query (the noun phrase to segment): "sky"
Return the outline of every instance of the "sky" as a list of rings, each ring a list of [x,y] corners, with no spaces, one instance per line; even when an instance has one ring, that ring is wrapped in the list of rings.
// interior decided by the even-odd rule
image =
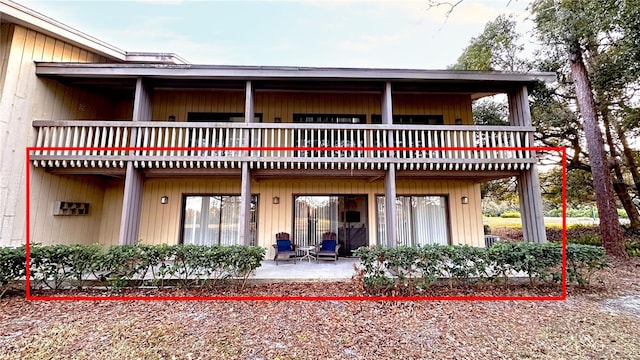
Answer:
[[[128,52],[156,52],[175,53],[193,64],[293,66],[434,69],[444,69],[454,63],[472,38],[479,35],[487,22],[493,20],[500,14],[513,14],[522,33],[530,31],[533,23],[528,17],[526,0],[465,0],[446,18],[446,7],[428,9],[427,0],[417,1],[312,0],[286,1],[269,0],[255,1],[134,0],[124,1],[50,1],[13,0],[20,4]]]

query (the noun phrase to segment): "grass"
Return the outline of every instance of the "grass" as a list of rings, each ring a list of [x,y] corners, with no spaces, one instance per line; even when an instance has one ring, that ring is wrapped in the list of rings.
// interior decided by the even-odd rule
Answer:
[[[492,228],[522,228],[521,218],[511,218],[489,217],[483,217],[483,223],[490,226]],[[591,218],[567,218],[567,226],[578,224],[583,225],[597,225],[597,220],[595,221]],[[544,217],[545,226],[550,227],[562,227],[562,217]]]

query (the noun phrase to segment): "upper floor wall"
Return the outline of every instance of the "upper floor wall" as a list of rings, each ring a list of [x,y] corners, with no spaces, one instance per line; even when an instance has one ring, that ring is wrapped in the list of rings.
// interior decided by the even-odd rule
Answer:
[[[294,121],[294,114],[339,114],[364,115],[366,123],[372,123],[372,117],[381,115],[382,94],[373,92],[319,91],[280,91],[256,90],[254,97],[254,113],[260,114],[262,122],[269,123],[278,122],[289,123]],[[152,96],[152,120],[167,121],[172,115],[176,121],[187,121],[190,113],[234,113],[243,114],[245,110],[245,92],[238,90],[191,90],[187,91],[171,90],[156,90]],[[393,96],[393,115],[434,115],[443,116],[443,125],[455,125],[457,118],[461,124],[472,125],[473,121],[470,96],[461,94],[433,94],[397,93]]]

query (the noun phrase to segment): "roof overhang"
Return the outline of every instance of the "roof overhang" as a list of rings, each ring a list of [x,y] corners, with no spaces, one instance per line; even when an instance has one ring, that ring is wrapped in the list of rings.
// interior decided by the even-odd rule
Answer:
[[[302,88],[314,89],[323,88],[322,84],[334,84],[346,89],[351,85],[356,90],[381,89],[380,84],[391,81],[396,91],[437,92],[450,92],[469,93],[474,98],[506,92],[513,88],[525,85],[529,86],[537,82],[552,82],[556,80],[555,73],[521,73],[404,69],[291,67],[259,66],[187,65],[151,64],[88,64],[66,63],[37,63],[36,75],[64,79],[70,82],[81,79],[85,82],[89,79],[99,80],[145,77],[159,87],[190,87],[214,87],[215,82],[228,82],[252,80],[257,83],[256,89],[265,88],[273,89]],[[331,89],[331,85],[323,87]]]

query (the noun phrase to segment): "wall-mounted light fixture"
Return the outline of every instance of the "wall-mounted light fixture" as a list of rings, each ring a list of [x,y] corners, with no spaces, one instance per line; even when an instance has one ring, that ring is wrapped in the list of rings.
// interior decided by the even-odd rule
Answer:
[[[455,125],[462,125],[462,119],[460,118],[456,118],[455,121]]]
[[[174,115],[169,115],[168,117],[168,121],[171,122],[175,122],[176,118]]]
[[[274,119],[274,123],[281,123],[281,118],[279,117],[275,117]]]
[[[467,196],[463,196],[462,198],[461,196],[461,203],[464,204],[468,204],[469,202],[469,198]]]
[[[168,204],[168,200],[169,200],[168,196],[164,195],[166,196],[162,196],[160,200],[160,203],[164,205],[164,204]]]
[[[274,196],[272,200],[274,202],[272,203],[276,205],[280,203],[280,198],[278,196]]]

